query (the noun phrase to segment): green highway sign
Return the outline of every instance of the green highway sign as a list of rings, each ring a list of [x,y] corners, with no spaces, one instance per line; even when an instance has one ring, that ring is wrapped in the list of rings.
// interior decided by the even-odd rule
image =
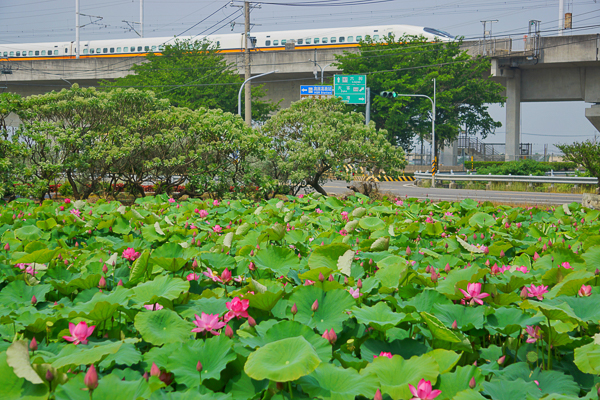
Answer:
[[[334,95],[337,97],[341,97],[343,102],[350,104],[366,104],[366,75],[334,75]]]

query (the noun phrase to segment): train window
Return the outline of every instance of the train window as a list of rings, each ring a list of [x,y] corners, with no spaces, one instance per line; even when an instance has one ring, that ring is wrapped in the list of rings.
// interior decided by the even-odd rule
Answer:
[[[330,43],[331,42],[332,43],[336,43],[336,37],[331,37]]]
[[[117,47],[116,52],[118,53],[122,52],[122,51],[121,47]]]
[[[144,52],[145,50],[146,52],[150,50],[150,47],[149,46],[145,46],[144,48]]]
[[[305,44],[311,44],[311,38],[306,38],[305,40]]]
[[[273,40],[273,45],[276,46],[280,43],[279,42],[278,40]]]
[[[372,38],[371,37],[370,35],[365,35],[365,40],[368,41]]]
[[[362,36],[356,36],[356,41],[359,42],[362,40]]]
[[[108,48],[103,48],[103,53],[108,53]]]
[[[29,51],[29,56],[33,56],[33,51]]]
[[[374,41],[378,41],[379,39],[379,35],[374,35],[373,38]]]
[[[354,40],[353,41],[353,36],[348,36],[347,41],[349,42],[353,42]]]
[[[297,39],[297,44],[303,44],[303,39]]]
[[[271,41],[270,40],[266,40],[265,42],[265,46],[270,46],[271,45]]]
[[[281,39],[281,44],[284,45],[285,45],[287,41],[288,40],[284,39],[282,41]]]
[[[41,55],[46,55],[46,50],[42,50],[41,53]]]
[[[137,49],[137,51],[141,52],[142,50],[142,46],[138,46]]]
[[[94,48],[91,48],[90,50],[90,54],[94,54],[95,51]]]
[[[319,44],[320,40],[319,38],[314,38],[314,44]]]
[[[345,37],[339,37],[339,42],[341,43],[345,42]]]
[[[9,56],[8,55],[8,52],[4,52],[3,55],[5,57]]]
[[[114,53],[115,52],[115,48],[110,48],[110,53]]]
[[[322,38],[322,43],[328,43],[328,38],[324,37],[326,38]]]
[[[69,53],[68,52],[68,48],[65,48],[65,54]]]
[[[102,50],[101,48],[96,48],[96,53],[99,54],[103,51]]]
[[[59,55],[59,51],[58,50],[54,50],[54,55]]]
[[[36,50],[35,53],[36,56],[39,56],[40,55],[40,51],[38,50]]]
[[[164,45],[159,45],[159,51],[161,51],[161,53],[164,49]]]
[[[20,51],[17,51],[16,54],[16,56],[20,56]]]
[[[152,51],[156,51],[157,47],[158,46],[152,46],[151,49]]]

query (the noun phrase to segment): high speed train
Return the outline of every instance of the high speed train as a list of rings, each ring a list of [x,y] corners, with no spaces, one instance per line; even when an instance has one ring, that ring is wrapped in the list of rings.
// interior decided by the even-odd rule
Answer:
[[[342,48],[357,47],[360,41],[370,39],[378,41],[387,36],[393,36],[397,38],[405,35],[414,36],[422,36],[430,40],[451,41],[454,37],[446,32],[432,28],[407,25],[381,25],[356,27],[262,32],[252,32],[248,39],[248,45],[252,51],[276,51],[285,50],[291,43],[298,49]],[[174,37],[159,37],[157,38],[119,39],[107,40],[80,41],[80,58],[115,57],[135,57],[144,56],[148,53],[161,53],[165,45],[174,43]],[[0,60],[6,61],[13,60],[66,59],[75,58],[77,51],[75,42],[50,42],[47,43],[0,44]],[[206,36],[186,37],[182,36],[176,39],[181,40],[193,39],[198,40],[206,39],[218,45],[220,52],[228,53],[243,52],[245,48],[246,34],[219,34]]]

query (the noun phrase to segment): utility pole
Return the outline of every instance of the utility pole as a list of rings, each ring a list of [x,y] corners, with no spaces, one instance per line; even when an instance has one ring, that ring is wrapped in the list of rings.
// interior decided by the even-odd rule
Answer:
[[[144,33],[143,14],[143,0],[140,0],[140,35],[142,39],[144,37]]]
[[[80,59],[80,0],[75,0],[76,2],[76,42],[75,47],[76,59]]]
[[[558,29],[558,36],[562,36],[563,35],[564,25],[564,15],[565,17],[564,8],[564,0],[559,0],[559,10]]]
[[[250,48],[249,43],[250,39],[249,35],[250,31],[250,3],[246,0],[244,3],[244,13],[245,21],[244,26],[245,48],[245,55],[244,59],[245,69],[245,78],[246,82],[245,91],[245,121],[248,126],[252,126],[252,107],[251,103],[252,99],[251,90],[251,83]]]

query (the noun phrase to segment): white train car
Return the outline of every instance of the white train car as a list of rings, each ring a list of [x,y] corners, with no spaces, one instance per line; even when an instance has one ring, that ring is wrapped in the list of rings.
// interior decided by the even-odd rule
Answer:
[[[280,51],[285,49],[287,43],[294,43],[295,48],[304,49],[335,48],[357,47],[361,40],[370,38],[376,41],[391,35],[398,37],[405,35],[418,36],[423,36],[430,40],[448,41],[453,40],[453,36],[443,31],[432,28],[404,25],[383,25],[377,26],[279,31],[265,32],[253,32],[249,38],[250,48],[254,51]],[[144,56],[148,53],[155,53],[160,54],[166,44],[174,42],[174,38],[164,37],[156,38],[119,39],[107,40],[80,41],[80,58],[117,57],[135,57]],[[0,44],[0,61],[18,60],[65,59],[75,58],[77,51],[75,42],[50,42],[47,43]],[[244,52],[245,34],[241,34],[221,34],[193,37],[187,36],[178,38],[179,40],[196,39],[207,39],[217,44],[221,53]]]

